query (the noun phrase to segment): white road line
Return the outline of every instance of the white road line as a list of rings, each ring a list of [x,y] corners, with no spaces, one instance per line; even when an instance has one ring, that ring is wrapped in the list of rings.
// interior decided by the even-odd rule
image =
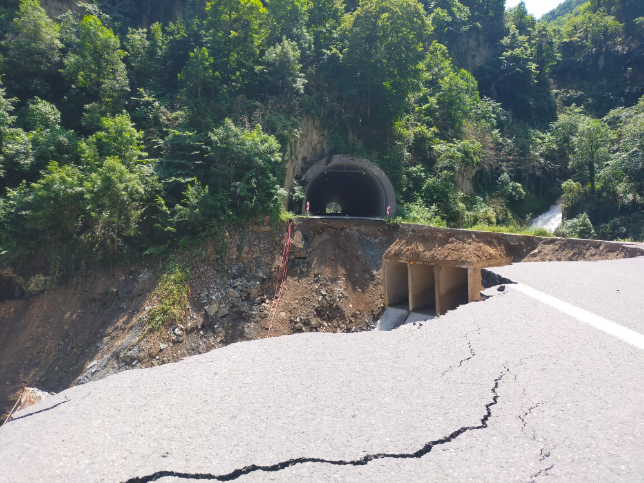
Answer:
[[[507,286],[550,306],[576,319],[632,345],[644,351],[644,335],[582,309],[525,285],[521,284],[508,284]]]

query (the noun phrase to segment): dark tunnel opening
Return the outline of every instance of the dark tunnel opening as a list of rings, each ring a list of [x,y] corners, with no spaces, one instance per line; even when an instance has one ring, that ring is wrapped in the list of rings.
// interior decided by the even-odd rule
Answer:
[[[380,217],[386,216],[385,195],[384,190],[379,180],[369,171],[359,166],[344,164],[325,170],[312,180],[307,191],[307,200],[310,204],[309,210],[311,215],[320,216]]]

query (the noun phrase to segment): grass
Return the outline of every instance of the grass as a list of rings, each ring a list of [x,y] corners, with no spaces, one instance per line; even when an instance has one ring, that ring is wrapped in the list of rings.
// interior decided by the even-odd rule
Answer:
[[[147,325],[139,337],[126,348],[119,360],[127,354],[130,349],[140,343],[147,335],[164,327],[172,323],[178,324],[183,321],[186,309],[189,305],[189,292],[190,272],[187,268],[178,265],[172,264],[161,277],[158,285],[153,295],[159,298],[159,302],[156,306],[152,308],[147,316]],[[106,373],[108,373],[114,361],[112,361]]]
[[[190,273],[185,267],[175,266],[162,275],[154,295],[160,299],[160,303],[150,310],[148,317],[148,328],[147,333],[151,330],[157,330],[171,323],[179,323],[183,321],[186,308],[188,305]]]
[[[512,234],[545,237],[554,237],[554,234],[544,228],[529,228],[516,225],[497,225],[493,226],[480,224],[467,228],[468,230],[492,232],[497,233],[507,233]]]
[[[554,237],[555,235],[544,228],[530,228],[518,225],[491,225],[480,224],[473,226],[462,229],[476,231],[481,231],[499,233],[503,233],[542,237]],[[445,223],[425,223],[414,220],[398,218],[394,219],[387,219],[386,221],[393,224],[416,224],[442,228],[446,228]]]

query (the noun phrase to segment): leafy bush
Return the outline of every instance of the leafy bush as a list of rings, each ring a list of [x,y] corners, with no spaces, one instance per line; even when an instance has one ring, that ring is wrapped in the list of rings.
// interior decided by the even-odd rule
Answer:
[[[405,223],[419,224],[437,227],[447,227],[445,220],[441,216],[439,211],[435,205],[428,207],[420,202],[414,202],[412,203],[404,203],[398,206],[398,219]]]
[[[574,238],[591,239],[595,238],[595,231],[591,222],[587,214],[585,212],[579,216],[570,220],[564,221],[560,227],[556,230],[555,235],[559,237],[568,238]]]

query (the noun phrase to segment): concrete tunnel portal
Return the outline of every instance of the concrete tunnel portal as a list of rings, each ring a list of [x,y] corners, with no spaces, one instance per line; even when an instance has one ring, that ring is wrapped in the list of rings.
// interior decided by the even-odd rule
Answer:
[[[307,202],[309,207],[309,214],[316,216],[338,216],[383,218],[396,216],[396,204],[395,195],[392,184],[384,172],[373,163],[363,158],[343,155],[339,155],[321,161],[316,164],[303,176],[302,181],[306,188],[306,195],[301,212],[306,213]]]

